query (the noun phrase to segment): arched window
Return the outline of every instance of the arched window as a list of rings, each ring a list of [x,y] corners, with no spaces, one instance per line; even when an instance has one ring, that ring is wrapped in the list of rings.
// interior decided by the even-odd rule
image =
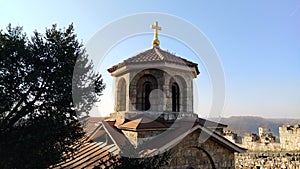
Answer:
[[[126,109],[126,83],[124,79],[125,78],[121,78],[119,81],[117,91],[117,110],[120,111],[125,111]]]
[[[150,93],[152,89],[152,85],[151,83],[147,81],[148,82],[145,82],[143,86],[142,101],[142,110],[149,110],[151,106],[149,98]]]
[[[157,89],[157,79],[152,75],[148,75],[148,74],[143,76],[137,81],[136,90],[136,110],[143,111],[149,110],[151,107],[150,98],[150,94],[152,90]]]
[[[180,110],[180,102],[179,97],[180,99],[179,93],[180,95],[179,91],[179,87],[177,83],[175,81],[172,85],[172,111],[175,112],[179,112]]]
[[[188,110],[187,101],[189,100],[187,94],[187,87],[185,79],[180,76],[176,75],[174,77],[170,79],[169,84],[169,89],[168,93],[169,95],[168,99],[169,101],[167,105],[167,107],[168,111],[179,112],[188,112]]]

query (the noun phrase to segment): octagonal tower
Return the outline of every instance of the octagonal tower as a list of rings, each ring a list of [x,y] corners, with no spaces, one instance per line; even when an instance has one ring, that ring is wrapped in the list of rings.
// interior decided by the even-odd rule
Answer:
[[[158,119],[169,122],[175,121],[176,119],[189,118],[196,119],[198,116],[193,111],[193,80],[200,73],[197,64],[175,55],[165,50],[162,50],[159,46],[160,43],[158,39],[157,31],[162,29],[156,24],[151,26],[155,30],[154,37],[151,48],[125,60],[109,68],[108,71],[115,79],[115,102],[114,111],[110,117],[116,120],[119,128],[128,130],[136,127],[142,122],[137,122],[138,124],[132,122],[138,116],[148,117],[153,120]],[[155,123],[148,126],[147,130],[155,130],[159,128],[167,128]],[[138,132],[128,134],[137,138]],[[124,122],[131,122],[128,124],[124,124]]]

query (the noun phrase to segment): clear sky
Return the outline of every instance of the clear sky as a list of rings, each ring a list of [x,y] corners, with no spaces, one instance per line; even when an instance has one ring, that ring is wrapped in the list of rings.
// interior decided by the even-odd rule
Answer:
[[[103,27],[120,18],[134,14],[146,12],[155,12],[175,15],[195,25],[210,41],[217,51],[224,70],[226,82],[226,97],[224,109],[221,115],[226,117],[236,115],[252,115],[273,118],[277,117],[294,118],[300,118],[300,0],[278,1],[271,0],[219,1],[203,1],[199,0],[187,1],[166,0],[162,1],[142,1],[138,0],[124,1],[111,1],[87,0],[82,1],[68,0],[59,1],[55,0],[48,1],[34,0],[23,1],[9,0],[1,0],[0,11],[0,29],[5,29],[9,22],[14,26],[23,26],[25,32],[30,36],[34,30],[42,32],[56,22],[59,27],[66,27],[73,22],[79,39],[85,44]],[[106,56],[101,66],[97,69],[104,75],[104,80],[109,84],[106,89],[99,108],[101,113],[108,114],[112,109],[112,80],[105,69],[114,64],[128,57],[151,47],[152,35],[145,35],[126,39],[115,46]],[[195,109],[200,116],[207,118],[212,98],[208,75],[200,60],[186,47],[176,40],[161,36],[161,47],[193,61],[199,63],[201,74],[195,82],[198,93],[196,98],[200,104]],[[94,111],[91,115],[98,115]]]

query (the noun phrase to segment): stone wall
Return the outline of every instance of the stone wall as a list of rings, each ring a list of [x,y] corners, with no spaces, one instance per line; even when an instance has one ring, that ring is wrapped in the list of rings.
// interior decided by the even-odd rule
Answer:
[[[259,136],[258,135],[253,133],[245,135],[243,138],[242,144],[240,146],[246,148],[250,151],[300,151],[300,126],[299,124],[297,125],[292,125],[294,126],[288,125],[284,125],[281,127],[279,127],[279,140],[274,137],[271,133],[264,133]]]
[[[165,131],[166,130],[154,130],[138,131],[122,130],[122,131],[126,137],[127,137],[131,144],[135,146],[136,147],[138,147],[143,143],[148,140],[151,140],[153,137],[158,135]]]
[[[289,150],[300,150],[300,126],[298,125],[291,126],[289,125],[285,125],[281,127],[279,127],[280,141],[282,148],[282,149]]]
[[[185,137],[182,141],[173,148],[172,149],[173,153],[172,153],[170,165],[166,168],[173,169],[192,168],[209,169],[213,168],[222,169],[230,169],[234,168],[234,153],[230,151],[226,148],[217,143],[210,137],[205,142],[199,141],[200,131],[194,131],[194,132]]]
[[[138,96],[142,91],[138,87],[139,81],[145,76],[152,75],[157,81],[157,87],[154,89],[159,89],[163,95],[160,99],[164,99],[160,103],[160,105],[163,105],[163,108],[157,110],[160,111],[172,111],[172,106],[171,102],[172,98],[170,84],[173,81],[177,83],[179,87],[179,99],[180,109],[179,107],[180,112],[193,112],[193,75],[188,71],[179,70],[171,69],[145,69],[145,67],[137,67],[137,70],[132,70],[126,74],[116,78],[116,83],[120,77],[124,77],[128,86],[128,95],[126,96],[130,103],[127,106],[126,111],[131,111],[140,110],[139,104],[141,104],[136,96]],[[154,107],[153,111],[156,110]],[[114,95],[117,96],[117,94]]]
[[[300,169],[300,161],[299,163],[300,157],[300,152],[246,152],[248,153],[243,153],[235,154],[235,168],[238,169]]]
[[[268,151],[282,151],[283,149],[281,148],[281,144],[279,143],[269,143],[253,142],[243,142],[243,144],[236,144],[239,145],[241,147],[243,147],[247,149],[249,150],[247,151],[263,151],[261,152]]]
[[[233,143],[240,144],[242,143],[242,138],[243,137],[239,136],[235,133],[230,130],[223,130],[219,133],[222,135],[227,139]]]

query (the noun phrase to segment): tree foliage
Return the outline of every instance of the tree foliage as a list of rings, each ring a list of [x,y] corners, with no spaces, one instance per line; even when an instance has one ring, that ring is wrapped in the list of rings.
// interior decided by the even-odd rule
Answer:
[[[0,168],[44,168],[61,160],[63,153],[67,154],[74,151],[74,144],[79,143],[84,134],[80,124],[77,119],[76,115],[80,112],[87,112],[92,106],[94,102],[99,101],[99,97],[105,87],[100,74],[96,73],[93,69],[93,64],[88,58],[82,44],[78,42],[72,23],[67,29],[59,29],[54,24],[51,29],[47,29],[44,35],[37,32],[29,39],[20,27],[13,28],[9,25],[6,31],[0,31],[0,155],[1,159],[0,164]],[[74,96],[78,98],[74,102]]]
[[[117,161],[119,162],[114,164],[116,164],[117,165],[113,167],[116,169],[130,169],[134,168],[145,169],[149,169],[149,168],[153,169],[157,169],[162,168],[168,166],[168,165],[170,161],[171,151],[167,151],[167,152],[162,153],[154,156],[137,158],[131,157],[121,156]]]

